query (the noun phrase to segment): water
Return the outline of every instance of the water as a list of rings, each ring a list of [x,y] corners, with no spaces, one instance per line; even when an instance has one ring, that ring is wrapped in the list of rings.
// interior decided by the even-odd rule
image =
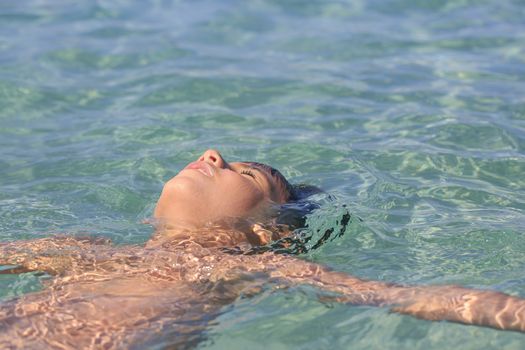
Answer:
[[[331,193],[364,222],[354,222],[344,236],[303,257],[357,276],[410,284],[457,284],[505,292],[525,298],[525,179],[525,33],[525,4],[519,0],[487,1],[208,1],[74,2],[31,1],[0,3],[0,241],[39,237],[58,232],[102,234],[121,244],[145,242],[152,230],[141,222],[150,215],[163,182],[209,147],[216,147],[230,160],[252,160],[271,163],[294,181],[318,185]],[[396,348],[432,349],[455,348],[523,348],[524,335],[442,322],[434,323],[388,313],[387,309],[320,303],[312,289],[300,288],[238,300],[211,324],[203,348],[329,348],[343,349]],[[33,274],[0,277],[0,296],[7,297],[39,289],[39,278]]]

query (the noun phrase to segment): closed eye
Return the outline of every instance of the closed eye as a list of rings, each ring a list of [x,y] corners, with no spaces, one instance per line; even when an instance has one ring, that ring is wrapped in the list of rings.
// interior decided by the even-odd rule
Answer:
[[[248,170],[241,170],[240,174],[248,175],[249,176],[255,179],[256,178],[254,173],[252,171]]]

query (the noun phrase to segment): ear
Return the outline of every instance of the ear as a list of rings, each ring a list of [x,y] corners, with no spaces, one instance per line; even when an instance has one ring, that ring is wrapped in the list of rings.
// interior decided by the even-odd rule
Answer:
[[[292,234],[293,232],[288,225],[278,224],[269,225],[264,225],[260,223],[253,223],[243,222],[247,225],[242,228],[241,231],[244,232],[249,243],[253,246],[263,246],[276,241],[280,239],[288,236]]]
[[[252,237],[257,241],[257,245],[266,245],[270,243],[273,239],[274,233],[271,231],[265,228],[260,224],[255,223],[251,227],[252,234],[248,236],[251,236],[249,239]]]
[[[292,234],[293,232],[288,225],[280,224],[275,224],[268,227],[258,223],[254,223],[250,227],[251,232],[247,235],[248,239],[252,245],[266,245],[272,242],[279,240]]]
[[[257,234],[263,226],[259,224],[254,224],[253,221],[245,219],[241,219],[236,221],[233,227],[238,231],[243,233],[246,239],[250,245],[254,246],[258,246],[265,245],[265,240],[261,239],[261,235],[264,238],[264,235]]]

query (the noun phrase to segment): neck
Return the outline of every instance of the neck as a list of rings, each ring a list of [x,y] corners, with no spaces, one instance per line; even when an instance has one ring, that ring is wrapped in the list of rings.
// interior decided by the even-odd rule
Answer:
[[[191,228],[183,228],[163,227],[157,230],[152,237],[146,244],[147,247],[164,247],[185,246],[189,244],[197,244],[205,248],[221,248],[234,247],[244,245],[249,245],[245,232],[238,229],[230,228],[226,228],[218,226],[209,226],[211,227]]]

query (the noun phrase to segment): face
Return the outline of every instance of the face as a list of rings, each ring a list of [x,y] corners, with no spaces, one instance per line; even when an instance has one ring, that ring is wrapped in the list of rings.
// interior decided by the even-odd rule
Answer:
[[[173,178],[165,184],[155,209],[154,216],[163,222],[180,226],[196,227],[230,218],[245,218],[259,215],[269,208],[272,203],[284,203],[287,197],[286,192],[281,183],[264,167],[253,163],[237,162],[227,163],[217,150],[208,150],[197,160],[189,164]]]

